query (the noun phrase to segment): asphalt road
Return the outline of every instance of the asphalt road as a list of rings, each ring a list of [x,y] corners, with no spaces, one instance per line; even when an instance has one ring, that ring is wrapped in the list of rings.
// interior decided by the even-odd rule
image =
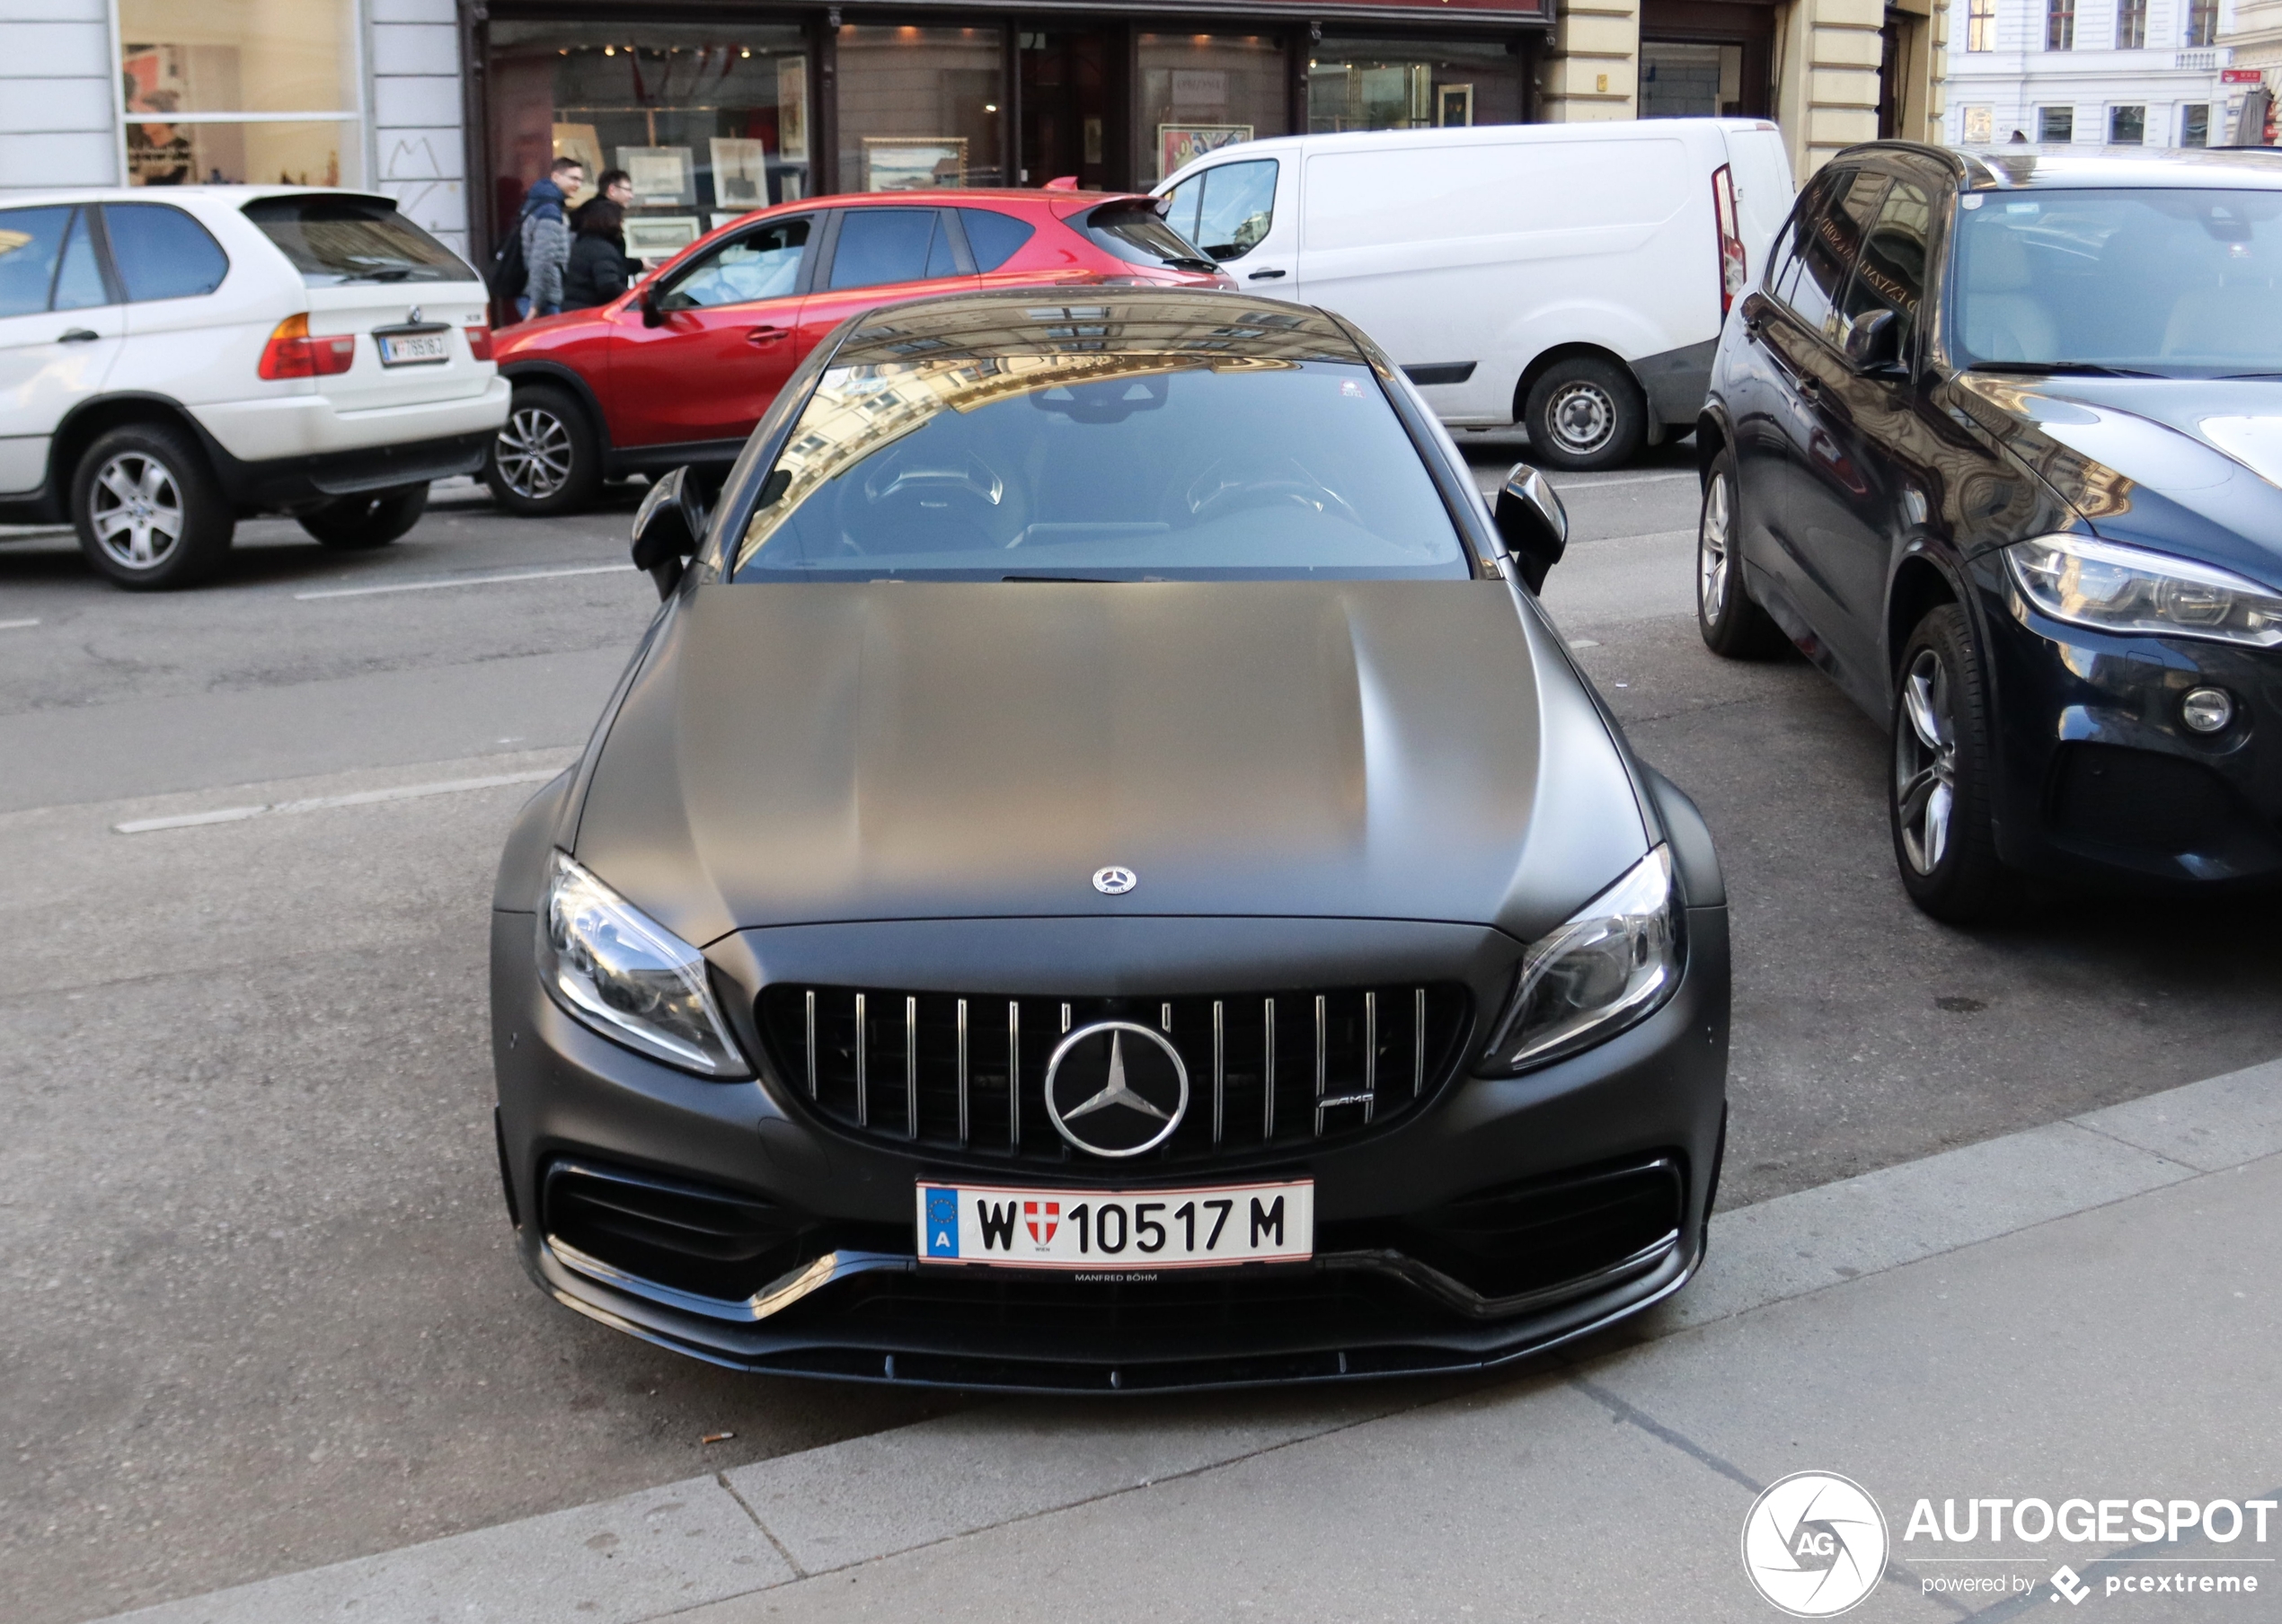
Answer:
[[[377,556],[326,554],[282,521],[248,525],[224,581],[191,595],[136,598],[96,584],[62,536],[0,542],[0,931],[13,945],[0,1021],[0,1409],[8,1427],[0,1517],[11,1619],[56,1624],[634,1489],[910,1420],[955,1399],[739,1377],[656,1352],[567,1313],[530,1290],[509,1255],[491,1148],[482,955],[491,867],[521,786],[341,807],[127,836],[112,826],[143,817],[547,770],[580,743],[655,598],[622,560],[627,496],[615,511],[552,526],[497,518],[478,500],[443,501],[409,538]],[[1999,930],[1958,933],[1916,916],[1895,884],[1882,805],[1883,736],[1803,663],[1728,666],[1700,649],[1689,605],[1694,487],[1685,446],[1617,475],[1563,481],[1576,531],[1546,599],[1644,754],[1700,800],[1721,844],[1734,898],[1738,994],[1728,1201],[1753,1201],[2282,1054],[2281,949],[2260,912],[2053,899]],[[1471,436],[1486,482],[1521,448]]]

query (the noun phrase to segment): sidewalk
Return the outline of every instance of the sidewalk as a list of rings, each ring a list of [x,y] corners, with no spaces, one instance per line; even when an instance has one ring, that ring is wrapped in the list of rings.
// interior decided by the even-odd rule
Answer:
[[[1745,1516],[1760,1487],[1803,1469],[1844,1474],[1879,1501],[1894,1544],[1886,1579],[1852,1619],[2057,1618],[2049,1576],[2068,1562],[2103,1619],[2282,1618],[2282,1514],[2267,1540],[2083,1544],[1903,1540],[1916,1500],[2118,1498],[2202,1503],[2282,1497],[2282,1061],[1720,1216],[1703,1275],[1628,1331],[1508,1380],[1095,1405],[1004,1403],[639,1495],[128,1615],[142,1624],[305,1624],[313,1620],[754,1624],[802,1620],[1776,1620],[1747,1582],[1738,1549]],[[2255,1576],[2257,1594],[2113,1593],[2110,1581],[2157,1575]],[[2012,1595],[1927,1593],[1928,1582],[1979,1575],[2021,1584]]]

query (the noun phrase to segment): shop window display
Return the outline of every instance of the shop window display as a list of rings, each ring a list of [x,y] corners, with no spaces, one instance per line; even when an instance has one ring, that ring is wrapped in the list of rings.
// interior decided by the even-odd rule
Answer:
[[[850,25],[838,31],[839,187],[844,190],[898,190],[940,187],[994,187],[1006,184],[1004,31],[997,28]]]
[[[286,8],[251,0],[118,0],[120,92],[129,184],[258,183],[354,185],[361,181],[361,101],[357,82],[356,9],[350,0],[318,0]]]
[[[1141,183],[1151,186],[1197,156],[1224,146],[1289,132],[1287,57],[1281,41],[1271,35],[1143,34],[1137,40],[1140,72]]]
[[[526,188],[562,156],[582,163],[587,184],[570,201],[583,204],[604,170],[626,171],[633,193],[624,228],[628,252],[654,262],[744,212],[810,195],[809,53],[798,26],[630,25],[498,22],[491,27],[489,85],[494,220],[513,222]]]
[[[1311,51],[1308,87],[1309,129],[1313,132],[1428,128],[1521,122],[1523,109],[1517,59],[1502,42],[1393,40],[1326,36]]]

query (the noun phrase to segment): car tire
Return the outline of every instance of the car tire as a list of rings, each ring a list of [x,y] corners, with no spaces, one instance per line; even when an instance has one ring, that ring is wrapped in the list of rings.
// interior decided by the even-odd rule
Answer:
[[[186,431],[168,424],[125,425],[100,435],[81,456],[70,477],[70,509],[82,552],[98,572],[129,590],[169,590],[192,586],[212,575],[234,539],[235,515],[199,447]]]
[[[540,383],[515,388],[509,415],[487,453],[483,478],[500,508],[523,516],[553,516],[579,510],[593,502],[602,482],[599,438],[584,408],[565,388]]]
[[[1904,647],[1894,702],[1889,809],[1897,861],[1904,887],[1917,907],[1938,921],[1959,925],[1986,921],[2007,910],[2012,901],[2012,879],[1997,855],[1993,809],[1994,754],[1985,667],[1963,609],[1945,603],[1924,616]]]
[[[1637,384],[1621,365],[1594,357],[1573,357],[1556,362],[1534,382],[1526,398],[1525,422],[1536,459],[1555,468],[1570,471],[1596,471],[1623,464],[1637,454],[1645,437],[1645,405]]]
[[[297,516],[297,522],[322,547],[347,551],[371,549],[387,545],[411,530],[424,512],[430,494],[428,481],[344,497]]]
[[[1788,652],[1791,643],[1764,608],[1751,597],[1744,574],[1738,519],[1739,492],[1732,454],[1723,449],[1715,456],[1705,475],[1700,509],[1696,558],[1698,628],[1704,643],[1713,653],[1729,659],[1769,659]]]

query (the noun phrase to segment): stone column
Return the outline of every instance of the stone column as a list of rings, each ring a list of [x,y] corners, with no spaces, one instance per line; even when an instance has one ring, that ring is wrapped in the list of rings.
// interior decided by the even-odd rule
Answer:
[[[1780,76],[1775,91],[1776,110],[1797,179],[1802,181],[1838,150],[1877,137],[1883,0],[1794,0],[1778,27]]]
[[[1635,117],[1640,32],[1638,0],[1560,0],[1555,24],[1541,61],[1539,84],[1541,118],[1546,122],[1627,119]]]

